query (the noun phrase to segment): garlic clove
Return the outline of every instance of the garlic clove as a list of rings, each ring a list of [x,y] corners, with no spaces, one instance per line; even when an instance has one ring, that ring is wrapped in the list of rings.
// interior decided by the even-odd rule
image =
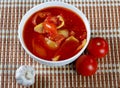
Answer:
[[[35,80],[34,77],[35,79],[35,71],[33,67],[29,66],[28,66],[22,65],[24,66],[20,66],[16,71],[16,76],[15,76],[17,83],[22,85],[25,86],[29,86],[33,84],[34,84]]]

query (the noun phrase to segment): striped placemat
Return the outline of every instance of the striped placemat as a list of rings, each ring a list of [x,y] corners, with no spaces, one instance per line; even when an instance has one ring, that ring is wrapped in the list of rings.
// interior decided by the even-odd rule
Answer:
[[[0,0],[0,88],[25,88],[22,86],[17,84],[15,78],[15,72],[18,67],[22,65],[29,65],[34,67],[36,71],[35,81],[34,85],[30,86],[30,88],[116,88],[120,87],[120,75],[119,71],[120,61],[120,0],[98,0],[100,1],[94,0],[25,0],[27,1],[21,0]],[[36,5],[42,3],[47,2],[49,1],[59,1],[68,3],[73,5],[80,9],[87,17],[90,23],[90,25],[92,33],[91,32],[92,37],[96,37],[99,36],[104,38],[108,41],[109,45],[109,52],[107,56],[102,59],[98,60],[98,68],[97,72],[93,75],[89,77],[84,77],[80,75],[77,74],[75,70],[74,64],[72,63],[68,65],[60,67],[51,67],[40,64],[32,59],[23,49],[18,39],[18,33],[17,35],[18,27],[18,26],[23,15],[31,8]]]

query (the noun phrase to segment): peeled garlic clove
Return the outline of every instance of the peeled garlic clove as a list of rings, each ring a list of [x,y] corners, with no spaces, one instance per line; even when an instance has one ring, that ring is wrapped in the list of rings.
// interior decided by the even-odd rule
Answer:
[[[29,86],[33,84],[34,84],[35,80],[34,77],[35,79],[35,71],[33,67],[29,66],[28,66],[22,65],[24,66],[20,66],[16,71],[16,75],[15,76],[17,83],[22,85],[25,86]]]

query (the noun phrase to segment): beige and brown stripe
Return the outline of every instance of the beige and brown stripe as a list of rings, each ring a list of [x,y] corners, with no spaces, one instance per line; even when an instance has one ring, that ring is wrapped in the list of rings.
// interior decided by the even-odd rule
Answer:
[[[29,88],[116,88],[120,87],[120,85],[118,85],[118,83],[120,84],[120,74],[119,70],[120,60],[120,0],[68,0],[29,0],[25,1],[21,0],[0,0],[0,88],[24,88],[24,87],[17,84],[16,83],[15,76],[15,72],[18,67],[22,65],[30,65],[34,67],[36,71],[36,80],[34,85]],[[77,74],[74,67],[74,64],[72,63],[66,66],[58,67],[50,67],[40,64],[37,62],[31,59],[29,55],[24,51],[17,37],[18,36],[17,32],[18,28],[18,26],[23,15],[31,8],[36,5],[48,1],[58,1],[65,2],[71,4],[75,6],[85,13],[90,23],[92,37],[94,37],[99,36],[104,38],[108,41],[109,45],[109,50],[110,48],[108,55],[102,59],[101,59],[97,62],[99,62],[98,69],[95,75],[88,77],[84,77],[80,75]]]

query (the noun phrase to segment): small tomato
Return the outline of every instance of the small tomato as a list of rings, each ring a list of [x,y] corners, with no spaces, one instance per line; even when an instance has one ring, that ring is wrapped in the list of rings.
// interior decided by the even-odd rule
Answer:
[[[89,53],[90,54],[95,57],[98,58],[104,57],[108,52],[109,48],[108,49],[108,44],[106,40],[102,38],[98,37],[94,38],[92,38],[89,43],[87,49]]]
[[[96,72],[98,64],[97,61],[90,56],[88,55],[83,55],[79,57],[76,61],[75,65],[77,73],[82,75],[83,76],[90,76],[94,74]]]

